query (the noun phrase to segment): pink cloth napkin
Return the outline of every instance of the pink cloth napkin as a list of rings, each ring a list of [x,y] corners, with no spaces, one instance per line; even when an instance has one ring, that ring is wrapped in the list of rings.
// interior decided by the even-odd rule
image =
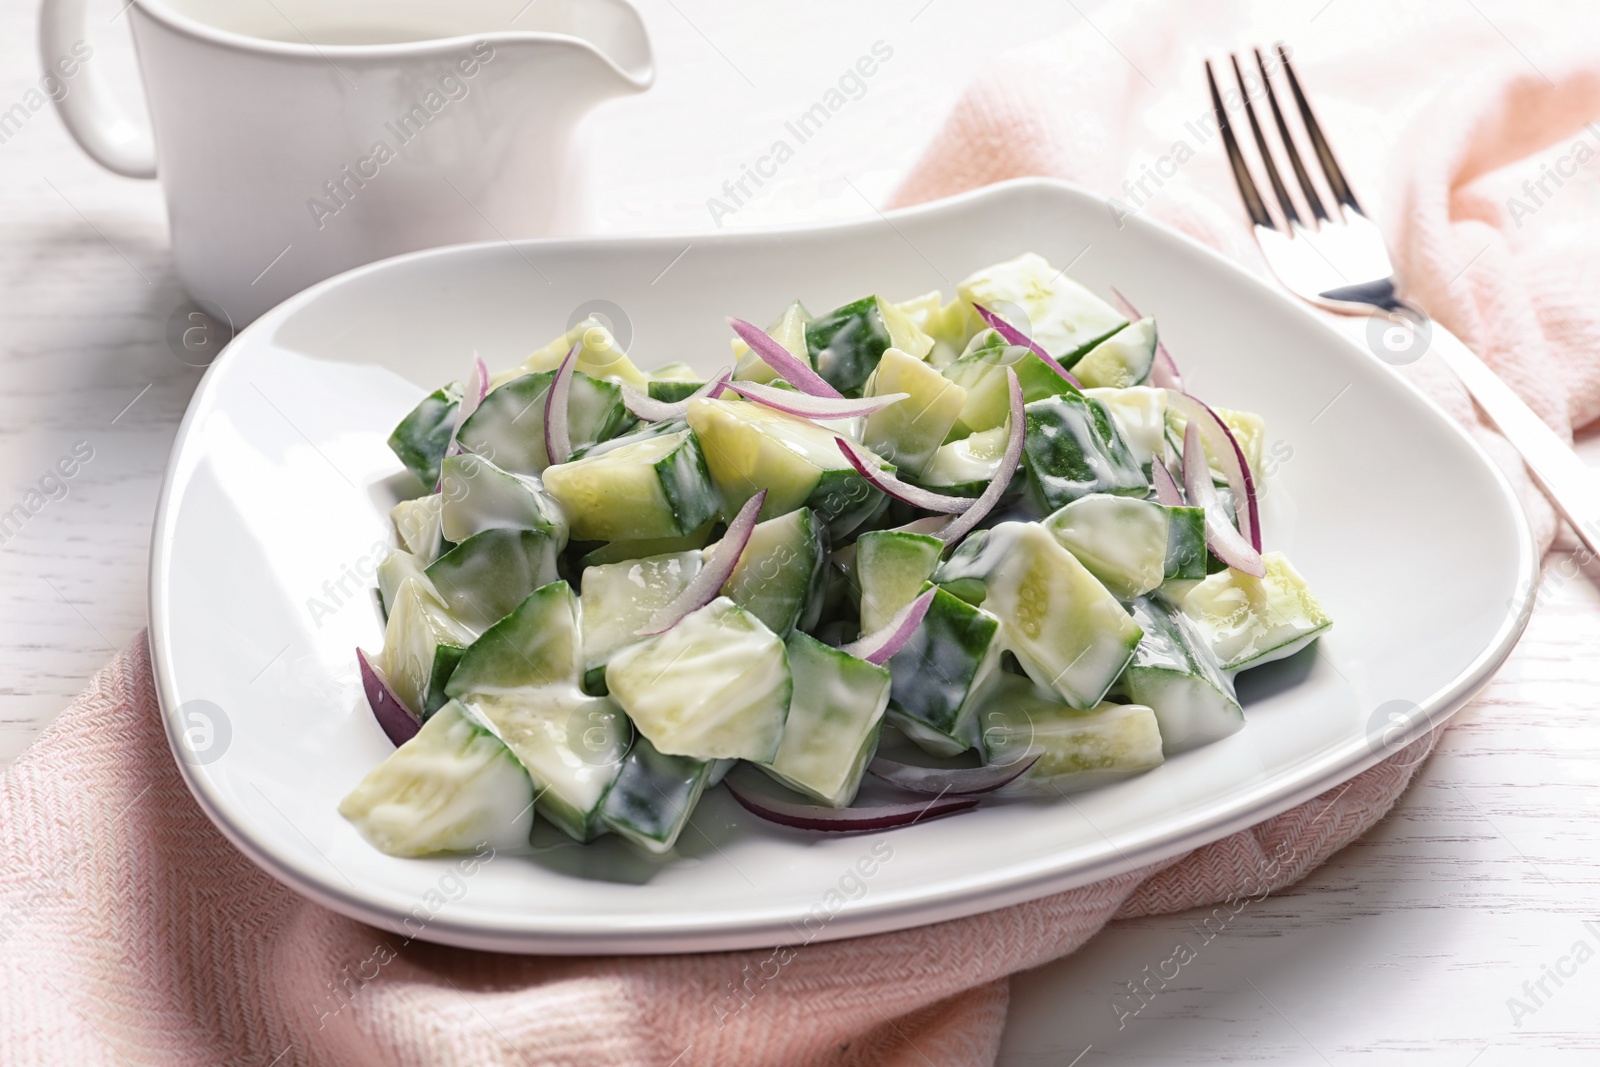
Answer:
[[[1311,803],[1171,861],[1043,900],[932,927],[793,950],[771,982],[746,981],[773,969],[773,950],[670,957],[574,959],[500,956],[405,942],[306,902],[253,867],[206,821],[178,776],[161,726],[142,640],[108,664],[79,699],[0,780],[0,1057],[8,1063],[211,1065],[512,1064],[981,1064],[993,1062],[1005,1016],[1009,975],[1074,951],[1107,921],[1238,901],[1292,883],[1376,822],[1395,802],[1433,742],[1431,736]],[[1121,183],[1156,165],[1204,108],[1198,61],[1238,45],[1287,36],[1362,199],[1385,224],[1424,304],[1490,360],[1558,428],[1586,424],[1600,411],[1600,260],[1594,251],[1594,176],[1572,161],[1600,104],[1600,65],[1519,54],[1517,28],[1488,26],[1469,4],[1443,21],[1340,0],[1313,25],[1271,26],[1276,8],[1210,4],[1202,14],[1130,3],[1092,12],[1093,24],[1019,50],[993,66],[966,95],[901,194],[906,203],[1019,174],[1065,175],[1179,227],[1247,262],[1256,262],[1216,141],[1202,142],[1161,188],[1135,205]],[[1569,175],[1526,214],[1506,203],[1544,163]],[[1472,423],[1472,410],[1426,360],[1412,371],[1455,415]],[[1548,507],[1528,497],[1544,543],[1554,528]],[[1553,40],[1596,40],[1592,31],[1543,27]],[[725,1011],[739,986],[754,989],[742,1011]],[[1374,45],[1342,26],[1372,26]],[[1504,443],[1476,429],[1504,457]]]

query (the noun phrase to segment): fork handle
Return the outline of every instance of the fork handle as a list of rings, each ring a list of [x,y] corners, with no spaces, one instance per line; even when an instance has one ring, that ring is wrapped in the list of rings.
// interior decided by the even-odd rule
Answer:
[[[1510,387],[1457,337],[1433,320],[1430,347],[1465,385],[1477,404],[1522,457],[1527,468],[1591,554],[1600,555],[1600,474],[1588,465]]]

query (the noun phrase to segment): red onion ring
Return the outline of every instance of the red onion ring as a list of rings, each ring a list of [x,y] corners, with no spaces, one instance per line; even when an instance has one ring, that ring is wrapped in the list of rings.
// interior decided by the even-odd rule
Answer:
[[[852,643],[842,646],[841,651],[881,667],[903,647],[920,626],[938,590],[937,587],[924,592],[900,610],[884,626]]]
[[[983,306],[974,302],[973,307],[980,317],[1009,344],[1027,347],[1056,373],[1073,386],[1081,389],[1081,384],[1063,365],[1029,337],[1008,323],[997,314]]]
[[[751,350],[780,376],[804,393],[818,397],[843,398],[841,394],[804,361],[794,356],[762,330],[745,320],[729,317],[729,324]]]
[[[1265,577],[1266,569],[1260,555],[1228,520],[1218,501],[1211,479],[1210,469],[1205,457],[1199,421],[1192,418],[1186,426],[1183,458],[1185,482],[1189,504],[1204,508],[1207,545],[1214,555],[1229,567],[1257,577]]]
[[[975,808],[979,803],[977,798],[968,796],[937,797],[933,799],[906,803],[842,809],[792,802],[761,795],[738,782],[735,775],[731,775],[723,782],[737,802],[747,810],[768,821],[799,829],[847,833],[867,832],[911,825],[919,821],[950,815]]]
[[[572,449],[569,426],[569,399],[570,385],[579,345],[574,343],[558,368],[547,392],[544,415],[544,427],[547,456],[550,465],[564,463],[571,457]]]
[[[1218,460],[1234,495],[1240,532],[1258,554],[1261,550],[1259,505],[1253,477],[1243,452],[1231,430],[1214,410],[1190,394],[1168,390],[1168,404],[1178,408],[1191,423],[1198,422],[1204,440]]]
[[[621,383],[622,398],[625,406],[632,414],[647,421],[658,422],[684,416],[691,401],[704,397],[715,398],[731,379],[731,370],[724,368],[718,375],[682,400],[675,402],[660,401],[639,392],[625,383]]]
[[[1003,765],[990,765],[974,768],[932,768],[901,763],[878,755],[866,767],[869,773],[899,788],[912,792],[941,795],[973,795],[994,791],[1022,776],[1042,757],[1042,753],[1036,753],[1030,757]]]
[[[357,647],[356,654],[367,701],[375,719],[388,737],[398,747],[414,737],[420,729],[421,719],[394,692],[378,669],[363,650]]]
[[[639,636],[648,637],[665,632],[691,613],[708,604],[715,598],[735,568],[748,542],[767,495],[767,490],[763,489],[747,500],[735,517],[728,525],[726,532],[700,570],[679,595],[656,612],[638,632]]]
[[[870,484],[894,498],[918,508],[948,514],[964,512],[974,505],[974,498],[943,495],[905,482],[894,475],[879,469],[868,454],[858,445],[844,437],[838,437],[835,442],[849,462]]]
[[[728,388],[749,400],[788,414],[810,419],[845,419],[870,415],[906,398],[911,394],[900,392],[856,399],[823,397],[747,382],[729,381]]]
[[[990,484],[966,511],[944,528],[940,535],[947,543],[953,543],[977,525],[995,506],[1008,487],[1020,463],[1025,439],[1025,414],[1021,386],[1014,369],[1006,368],[1009,397],[1009,428],[1007,446],[995,475]]]
[[[1174,360],[1158,336],[1155,356],[1148,382],[1154,387],[1182,390],[1181,376]],[[1137,321],[1144,317],[1114,286],[1111,290],[1114,303],[1119,311],[1131,321]]]
[[[1152,479],[1158,503],[1170,507],[1184,506],[1184,499],[1183,495],[1160,456],[1156,456],[1152,463]]]

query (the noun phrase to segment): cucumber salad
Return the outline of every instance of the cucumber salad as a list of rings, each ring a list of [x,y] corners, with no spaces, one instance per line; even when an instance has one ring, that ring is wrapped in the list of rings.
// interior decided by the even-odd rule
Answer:
[[[729,366],[706,379],[681,362],[644,371],[599,322],[585,319],[516,366],[493,375],[483,366],[426,396],[394,431],[388,443],[426,491],[393,508],[399,544],[377,573],[386,630],[381,652],[356,652],[371,711],[397,748],[346,796],[339,809],[377,849],[402,857],[527,842],[536,816],[583,843],[609,832],[652,854],[671,851],[704,792],[720,786],[762,819],[816,831],[871,831],[964,811],[992,794],[1057,795],[1138,774],[1244,727],[1234,674],[1302,650],[1332,624],[1287,557],[1264,549],[1256,491],[1263,420],[1190,396],[1155,327],[1116,294],[1110,304],[1033,253],[972,273],[948,303],[938,291],[899,304],[871,295],[816,317],[796,301],[764,330],[733,318]],[[871,803],[857,797],[865,776],[880,780]]]

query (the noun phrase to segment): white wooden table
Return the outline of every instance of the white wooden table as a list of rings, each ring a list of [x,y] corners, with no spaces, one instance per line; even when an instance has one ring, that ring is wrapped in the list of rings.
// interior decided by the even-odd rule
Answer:
[[[1005,1064],[1408,1063],[1449,1065],[1600,1064],[1600,598],[1594,574],[1561,580],[1550,559],[1547,594],[1521,646],[1482,699],[1460,716],[1423,774],[1385,822],[1296,887],[1249,906],[1136,1018],[1120,1031],[1111,1004],[1116,989],[1163,959],[1189,927],[1186,915],[1115,924],[1074,957],[1015,981]],[[167,317],[185,300],[173,279],[158,188],[109,176],[79,154],[47,108],[0,145],[0,507],[45,500],[18,530],[0,530],[0,765],[13,759],[145,620],[147,536],[169,445],[200,372],[176,357],[166,341]],[[877,40],[894,48],[894,59],[727,226],[866,215],[884,201],[979,59],[1083,18],[1075,6],[1028,0],[976,10],[963,0],[899,0],[868,11],[840,0],[817,0],[778,16],[755,4],[715,6],[705,0],[640,0],[657,52],[661,78],[650,94],[596,111],[583,134],[593,149],[591,227],[602,230],[687,230],[713,225],[705,202],[769,145],[787,119],[807,107]],[[24,0],[0,4],[0,111],[21,98],[36,78],[34,7]],[[136,83],[119,3],[97,1],[97,58],[132,87]],[[26,496],[78,441],[94,456],[53,498]],[[1514,1019],[1510,997],[1531,1008]]]

